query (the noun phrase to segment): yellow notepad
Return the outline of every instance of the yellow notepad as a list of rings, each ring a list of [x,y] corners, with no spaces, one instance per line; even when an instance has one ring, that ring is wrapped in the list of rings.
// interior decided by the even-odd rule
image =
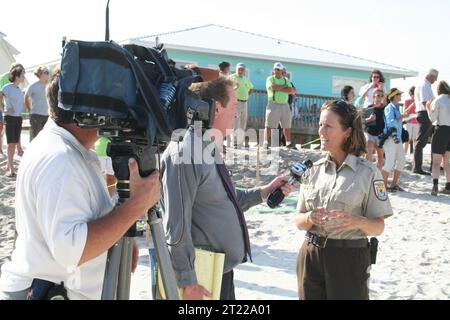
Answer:
[[[211,298],[205,296],[204,300],[219,300],[220,296],[224,264],[225,254],[223,253],[218,253],[196,248],[195,251],[195,269],[198,283],[201,285],[212,294]],[[159,295],[164,299],[166,299],[160,271],[158,269],[158,278],[157,282]],[[178,288],[180,299],[183,294],[183,288]]]

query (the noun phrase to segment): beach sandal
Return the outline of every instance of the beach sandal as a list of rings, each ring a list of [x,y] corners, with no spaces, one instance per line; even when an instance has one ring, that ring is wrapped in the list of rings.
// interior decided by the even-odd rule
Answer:
[[[16,177],[16,173],[15,172],[11,172],[6,175],[8,177]]]
[[[386,190],[389,192],[393,192],[393,193],[397,191],[394,187],[388,187]]]
[[[396,191],[404,192],[405,190],[397,185],[393,187],[390,188]]]

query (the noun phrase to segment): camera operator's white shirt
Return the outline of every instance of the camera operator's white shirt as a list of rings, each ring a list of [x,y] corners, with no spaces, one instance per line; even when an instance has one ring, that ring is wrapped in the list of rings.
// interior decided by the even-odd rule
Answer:
[[[28,289],[34,277],[59,283],[63,280],[70,299],[100,299],[106,262],[106,252],[76,268],[84,249],[87,237],[87,222],[103,217],[115,207],[108,194],[105,181],[101,174],[99,162],[95,153],[85,149],[73,135],[49,119],[43,131],[33,141],[26,150],[18,172],[16,190],[16,225],[18,236],[10,262],[3,264],[0,282],[0,291],[13,292]]]

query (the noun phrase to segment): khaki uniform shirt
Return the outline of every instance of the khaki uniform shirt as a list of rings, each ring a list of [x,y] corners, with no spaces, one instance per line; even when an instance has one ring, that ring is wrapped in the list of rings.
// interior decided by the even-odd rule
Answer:
[[[387,194],[381,173],[376,166],[364,159],[353,155],[348,155],[340,168],[336,168],[335,164],[328,155],[327,157],[317,161],[311,169],[309,177],[301,186],[297,208],[297,212],[304,213],[311,211],[316,208],[322,207],[328,210],[338,210],[345,211],[354,215],[363,216],[369,219],[392,216],[393,212]],[[310,231],[321,236],[327,237],[331,239],[359,239],[367,237],[360,229],[337,232],[325,227],[318,227],[314,225]]]

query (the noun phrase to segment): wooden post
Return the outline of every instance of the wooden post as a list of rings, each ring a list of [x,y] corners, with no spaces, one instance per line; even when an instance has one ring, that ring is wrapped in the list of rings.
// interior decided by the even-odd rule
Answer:
[[[260,185],[260,147],[258,142],[257,146],[256,165],[256,186],[259,187]]]

